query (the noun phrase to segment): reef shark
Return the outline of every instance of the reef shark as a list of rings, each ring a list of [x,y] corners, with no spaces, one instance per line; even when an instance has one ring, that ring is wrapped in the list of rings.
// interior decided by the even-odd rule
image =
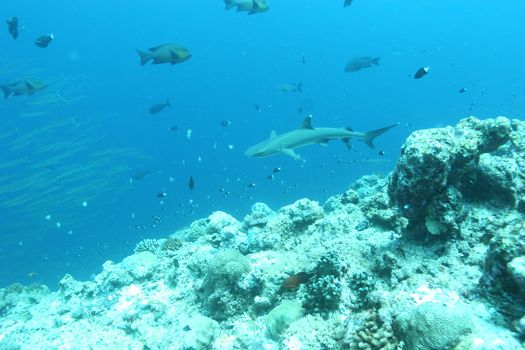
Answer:
[[[312,127],[312,115],[305,118],[299,128],[279,135],[274,131],[272,131],[269,138],[247,149],[245,155],[249,157],[268,157],[279,153],[283,153],[297,159],[302,158],[294,152],[296,148],[313,144],[318,144],[326,146],[329,141],[338,139],[342,140],[350,149],[350,139],[361,139],[369,148],[375,148],[373,141],[376,137],[384,133],[398,124],[394,124],[386,127],[366,132],[357,132],[349,128]]]

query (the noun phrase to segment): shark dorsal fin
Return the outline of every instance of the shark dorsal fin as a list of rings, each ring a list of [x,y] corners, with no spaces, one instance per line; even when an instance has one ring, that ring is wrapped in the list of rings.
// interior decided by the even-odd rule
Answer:
[[[270,138],[274,138],[277,137],[277,134],[275,130],[272,130],[270,134]]]
[[[308,115],[303,121],[301,125],[301,128],[304,129],[313,129],[312,124],[311,126],[312,116],[310,115]]]
[[[31,83],[27,81],[26,80],[25,84],[28,90],[34,90],[34,85]]]

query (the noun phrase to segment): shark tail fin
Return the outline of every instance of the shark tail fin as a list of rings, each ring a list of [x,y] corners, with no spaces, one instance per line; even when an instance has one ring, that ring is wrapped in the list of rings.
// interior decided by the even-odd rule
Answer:
[[[364,135],[363,140],[367,146],[373,149],[375,148],[374,143],[373,145],[373,140],[377,137],[388,131],[390,129],[398,125],[399,124],[395,124],[382,128],[366,132]]]
[[[303,92],[303,83],[301,82],[299,82],[297,86],[297,90],[300,92]]]
[[[147,52],[140,50],[137,49],[136,51],[140,57],[141,63],[141,65],[145,65],[151,58],[151,55]]]
[[[379,60],[382,58],[380,57],[376,57],[378,58],[373,58],[375,59],[371,60],[371,64],[378,66],[379,64]]]
[[[169,107],[171,107],[171,105],[168,99],[166,102],[166,106]]]

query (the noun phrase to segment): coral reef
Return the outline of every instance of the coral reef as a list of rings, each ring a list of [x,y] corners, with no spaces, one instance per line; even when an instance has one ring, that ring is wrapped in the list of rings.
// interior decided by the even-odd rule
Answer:
[[[372,311],[366,315],[363,322],[353,333],[352,331],[350,339],[346,340],[349,345],[350,349],[361,350],[392,350],[401,349],[398,339],[395,336],[391,324],[388,322],[383,322],[379,317],[376,311]]]
[[[242,276],[250,271],[250,265],[249,260],[238,251],[229,249],[219,251],[210,263],[207,274],[199,291],[205,307],[205,313],[218,320],[223,320],[244,310],[246,306],[244,301],[242,295],[248,293],[237,284]]]
[[[134,252],[137,253],[148,251],[153,253],[162,246],[158,243],[160,242],[154,239],[144,239],[138,243],[134,249]]]
[[[405,313],[401,313],[396,320],[396,327],[400,337],[410,349],[417,350],[430,350],[451,349],[461,342],[462,338],[471,333],[473,326],[471,317],[467,310],[457,304],[453,307],[442,305],[438,303],[425,303]]]
[[[499,230],[490,241],[484,268],[484,275],[481,281],[490,295],[490,296],[499,300],[496,304],[506,313],[510,314],[514,318],[518,318],[525,314],[525,266],[523,265],[525,258],[525,225],[522,221],[510,224]],[[520,300],[520,304],[515,302]]]
[[[264,203],[255,203],[251,208],[251,212],[247,215],[245,217],[243,221],[243,225],[247,228],[265,226],[268,222],[271,217],[276,214]]]
[[[266,318],[266,327],[270,337],[276,339],[289,327],[291,323],[297,320],[302,317],[303,313],[303,309],[300,303],[291,301],[285,301],[273,309],[272,309]]]
[[[419,234],[423,232],[436,236],[458,233],[459,227],[463,219],[461,197],[458,192],[458,188],[462,182],[461,174],[465,172],[467,168],[478,161],[482,154],[496,151],[499,147],[509,141],[512,129],[510,121],[506,118],[500,117],[483,121],[472,117],[463,120],[455,127],[416,131],[410,136],[402,147],[401,154],[391,178],[388,191],[391,199],[402,211],[403,215],[409,219],[408,231]]]
[[[323,204],[305,198],[275,211],[262,203],[255,203],[241,222],[227,213],[217,211],[162,239],[140,241],[133,254],[118,262],[106,261],[94,279],[79,282],[71,275],[63,276],[56,292],[39,285],[23,286],[18,284],[0,290],[0,349],[69,349],[212,349],[216,350],[257,349],[347,350],[352,349],[487,349],[516,350],[525,348],[525,191],[524,187],[525,123],[500,117],[483,121],[469,117],[453,127],[417,131],[409,137],[394,171],[390,176],[371,175],[359,179],[342,194],[331,197]]]

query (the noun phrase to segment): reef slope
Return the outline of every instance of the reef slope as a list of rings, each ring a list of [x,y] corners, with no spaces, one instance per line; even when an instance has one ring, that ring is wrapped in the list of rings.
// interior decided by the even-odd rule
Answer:
[[[66,274],[56,292],[40,285],[15,285],[0,290],[0,349],[416,349],[522,349],[525,330],[525,123],[501,117],[482,121],[471,117],[452,127],[416,131],[406,140],[394,171],[388,176],[366,176],[352,184],[345,193],[330,198],[322,205],[306,198],[274,211],[262,203],[256,203],[249,214],[240,221],[224,212],[215,212],[165,239],[141,241],[133,254],[117,264],[108,260],[94,280],[81,282]]]

